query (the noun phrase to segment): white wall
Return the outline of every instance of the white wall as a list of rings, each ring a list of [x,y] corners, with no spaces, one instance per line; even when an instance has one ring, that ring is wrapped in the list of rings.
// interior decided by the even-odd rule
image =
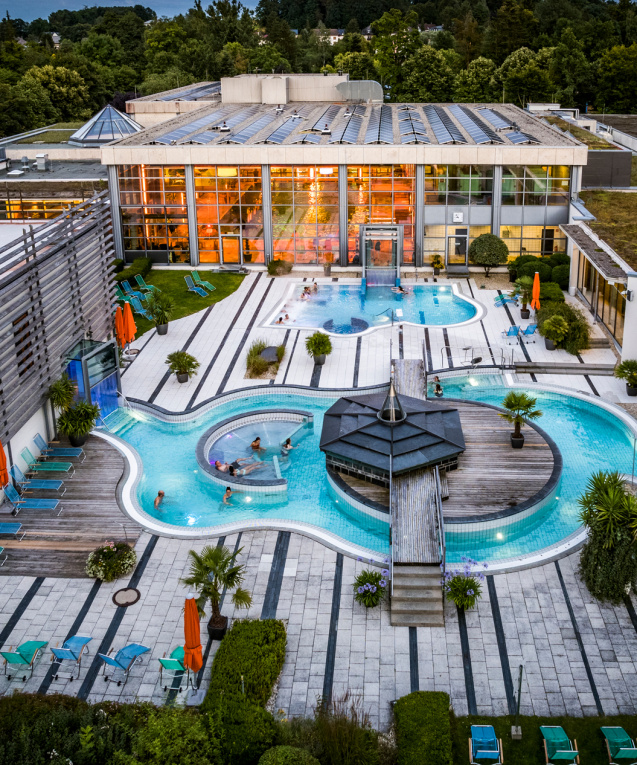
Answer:
[[[26,466],[24,460],[20,457],[20,453],[24,447],[28,447],[32,454],[37,457],[40,453],[33,441],[35,434],[39,432],[46,441],[47,437],[47,416],[45,413],[45,407],[48,408],[48,404],[37,411],[10,440],[11,449],[13,460],[20,468],[24,473]],[[7,466],[11,465],[8,458],[8,450],[5,445],[5,451],[7,454]],[[50,415],[48,418],[50,424]]]

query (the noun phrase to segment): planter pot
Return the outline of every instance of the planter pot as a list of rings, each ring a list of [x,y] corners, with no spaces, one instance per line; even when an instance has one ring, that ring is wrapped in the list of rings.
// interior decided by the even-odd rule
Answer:
[[[519,437],[514,436],[514,434],[511,434],[511,442],[512,448],[516,449],[520,449],[523,448],[524,442],[524,436],[522,435]]]
[[[527,320],[530,318],[530,310],[528,309],[521,309],[521,318]]]
[[[326,263],[323,265],[324,271],[324,275],[327,277],[331,276],[331,270],[332,266],[330,263]]]
[[[626,391],[627,395],[633,397],[637,396],[637,386],[632,386],[627,383],[626,386]]]
[[[315,355],[313,356],[315,364],[319,366],[325,365],[326,357],[325,353],[320,355]]]
[[[517,277],[517,272],[513,271],[509,271],[509,282],[513,283],[516,281]]]
[[[189,378],[189,374],[177,374],[177,379],[179,383],[184,383],[188,382]]]
[[[546,350],[553,351],[556,349],[555,343],[551,340],[547,338],[545,338],[545,346]]]
[[[226,633],[228,628],[228,617],[223,617],[224,622],[222,626],[212,624],[212,620],[208,621],[207,630],[211,640],[222,640]]]
[[[167,323],[165,324],[157,325],[156,330],[157,328],[157,334],[160,335],[166,335],[168,331],[168,325]]]
[[[434,267],[433,272],[434,276],[438,276],[440,274],[440,270],[442,269]]]
[[[69,440],[72,446],[76,448],[81,447],[86,443],[88,436],[84,435],[82,436],[69,436]]]

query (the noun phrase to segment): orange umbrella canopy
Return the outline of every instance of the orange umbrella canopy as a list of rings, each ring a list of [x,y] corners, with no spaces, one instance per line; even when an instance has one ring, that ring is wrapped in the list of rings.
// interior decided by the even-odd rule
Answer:
[[[134,341],[137,328],[136,327],[131,307],[129,303],[126,303],[124,307],[123,316],[123,327],[124,333],[123,335],[125,343],[130,343]]]
[[[4,449],[0,443],[0,486],[3,487],[7,485],[9,481],[7,469],[6,457]]]
[[[197,673],[203,665],[202,652],[202,647],[200,641],[200,623],[197,605],[194,598],[188,598],[185,602],[184,625],[185,640],[184,651],[184,666],[191,669],[193,673]]]
[[[122,309],[118,304],[115,315],[115,332],[118,343],[121,348],[125,345],[124,330],[124,323]]]
[[[535,273],[532,291],[532,295],[531,308],[538,310],[540,309],[540,282],[539,273],[535,271]]]

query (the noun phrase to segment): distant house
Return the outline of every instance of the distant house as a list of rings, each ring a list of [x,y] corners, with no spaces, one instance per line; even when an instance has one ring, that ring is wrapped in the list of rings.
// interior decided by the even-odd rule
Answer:
[[[439,25],[431,24],[427,23],[420,26],[420,30],[423,32],[437,33],[443,31],[443,26]]]
[[[19,45],[23,47],[27,47],[27,43],[22,37],[18,37],[16,40],[16,41]]]
[[[345,33],[345,29],[327,29],[323,31],[323,34],[326,34],[329,38],[330,44],[333,45],[342,40]],[[322,32],[322,30],[318,29],[313,29],[314,33],[320,36]]]
[[[58,49],[60,46],[61,38],[59,34],[55,32],[52,32],[51,35],[52,41],[55,48]]]
[[[362,36],[369,41],[371,38],[373,34],[372,30],[371,25],[367,25],[361,32]]]

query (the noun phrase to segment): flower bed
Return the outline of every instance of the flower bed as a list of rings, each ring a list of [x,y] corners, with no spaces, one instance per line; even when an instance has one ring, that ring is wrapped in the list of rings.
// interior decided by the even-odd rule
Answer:
[[[107,582],[113,581],[132,572],[137,562],[137,556],[135,550],[131,548],[129,544],[124,542],[106,542],[104,546],[98,548],[93,552],[89,554],[86,565],[86,575]]]

